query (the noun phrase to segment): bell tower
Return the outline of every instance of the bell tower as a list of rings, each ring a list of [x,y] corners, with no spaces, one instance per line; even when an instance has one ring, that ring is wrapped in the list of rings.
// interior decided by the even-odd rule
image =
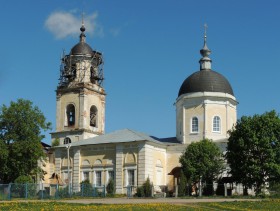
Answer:
[[[106,94],[103,85],[103,58],[101,53],[92,49],[86,42],[85,27],[83,22],[80,31],[81,31],[79,43],[74,46],[67,56],[64,51],[61,60],[60,74],[59,83],[56,90],[56,131],[52,133],[52,141],[59,138],[60,144],[67,144],[70,142],[74,142],[99,135],[104,134],[105,122],[105,96]]]

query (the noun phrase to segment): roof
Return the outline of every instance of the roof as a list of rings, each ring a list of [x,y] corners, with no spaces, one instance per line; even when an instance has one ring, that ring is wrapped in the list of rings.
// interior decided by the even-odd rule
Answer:
[[[93,54],[93,50],[92,49],[87,43],[83,42],[80,42],[74,46],[71,50],[70,54],[73,55],[91,55]]]
[[[161,144],[165,145],[170,144],[175,144],[172,142],[162,141],[160,141],[165,139],[161,139],[151,136],[150,136],[144,133],[128,129],[121,129],[123,130],[118,130],[107,134],[94,137],[76,142],[71,143],[71,147],[76,146],[91,145],[102,144],[123,143],[130,142],[145,141],[149,141],[157,144]],[[64,147],[64,145],[60,146],[57,147]]]
[[[161,142],[161,143],[170,144],[181,144],[180,140],[179,142],[178,139],[175,137],[161,138],[159,138],[152,136],[151,137],[153,138]]]
[[[187,78],[185,80],[181,86],[179,91],[178,96],[188,93],[201,92],[218,92],[232,94],[230,95],[234,96],[234,94],[231,86],[227,79],[222,75],[212,70],[201,70],[194,73]]]

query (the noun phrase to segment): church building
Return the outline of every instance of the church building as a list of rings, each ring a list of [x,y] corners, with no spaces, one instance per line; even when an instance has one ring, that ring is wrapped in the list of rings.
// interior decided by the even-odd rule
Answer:
[[[59,141],[59,145],[54,150],[54,165],[53,172],[59,175],[66,184],[71,183],[74,192],[79,191],[81,182],[88,179],[92,185],[99,186],[106,185],[111,178],[115,181],[116,193],[122,194],[127,192],[127,186],[140,187],[148,177],[155,187],[159,188],[168,186],[168,190],[173,190],[177,182],[175,171],[180,167],[179,158],[189,144],[206,138],[211,139],[223,148],[226,144],[228,136],[227,132],[237,120],[237,102],[230,84],[225,77],[211,69],[211,60],[209,56],[211,52],[207,46],[206,32],[204,38],[204,45],[200,52],[202,57],[199,61],[200,67],[199,71],[195,72],[184,80],[180,88],[176,102],[176,137],[166,138],[159,138],[140,132],[129,129],[123,129],[105,134],[105,110],[106,94],[103,84],[103,54],[94,50],[86,42],[85,27],[82,23],[79,43],[74,46],[68,55],[63,55],[61,66],[59,83],[56,92],[56,131],[52,133],[52,141]]]

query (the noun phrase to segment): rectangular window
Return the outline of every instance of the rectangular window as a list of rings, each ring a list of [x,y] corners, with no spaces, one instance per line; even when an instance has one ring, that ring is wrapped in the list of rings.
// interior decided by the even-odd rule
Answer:
[[[130,185],[134,186],[134,181],[135,183],[134,178],[134,170],[128,170],[128,185]]]
[[[83,179],[82,177],[83,181],[84,181],[88,180],[89,182],[89,172],[83,172]]]
[[[101,184],[101,173],[103,172],[99,171],[96,171],[96,186],[101,186],[102,182]]]
[[[220,117],[216,116],[215,116],[213,120],[213,132],[220,132],[220,120],[221,122]]]
[[[71,183],[71,171],[70,171],[70,174],[68,174],[68,172],[66,171],[63,172],[63,178],[65,183],[67,184],[70,182]],[[68,175],[69,175],[70,178],[68,179]],[[70,180],[69,180],[70,179]]]
[[[114,171],[108,171],[108,177],[109,175],[108,180],[109,181],[110,179],[114,180]]]

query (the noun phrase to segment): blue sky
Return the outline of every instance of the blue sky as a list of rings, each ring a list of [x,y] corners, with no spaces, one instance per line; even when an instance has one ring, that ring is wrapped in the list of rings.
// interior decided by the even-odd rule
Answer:
[[[258,114],[274,109],[279,113],[280,105],[279,89],[280,71],[279,65],[280,47],[280,0],[224,0],[201,1],[189,0],[143,0],[139,1],[123,0],[90,0],[77,1],[69,0],[53,1],[32,0],[26,1],[0,0],[1,9],[0,20],[2,30],[0,42],[0,104],[7,104],[20,98],[29,99],[40,108],[55,129],[55,111],[56,103],[55,92],[59,76],[60,56],[64,48],[67,54],[78,41],[82,12],[85,12],[85,21],[87,42],[94,49],[103,52],[105,61],[104,71],[105,77],[105,88],[107,93],[106,106],[106,133],[119,129],[128,128],[159,137],[166,137],[175,136],[175,108],[174,104],[180,87],[185,78],[199,69],[200,50],[203,45],[203,24],[207,23],[208,46],[212,51],[212,69],[222,74],[230,81],[236,97],[239,102],[238,109],[238,116]],[[45,141],[50,143],[50,135],[47,134]]]

